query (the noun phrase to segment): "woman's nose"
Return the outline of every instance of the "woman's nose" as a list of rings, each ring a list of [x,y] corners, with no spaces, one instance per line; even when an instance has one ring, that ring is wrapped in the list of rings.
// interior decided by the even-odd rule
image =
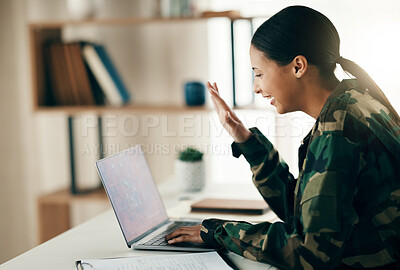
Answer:
[[[259,84],[254,84],[253,87],[253,91],[257,94],[261,93],[261,88],[257,85]]]

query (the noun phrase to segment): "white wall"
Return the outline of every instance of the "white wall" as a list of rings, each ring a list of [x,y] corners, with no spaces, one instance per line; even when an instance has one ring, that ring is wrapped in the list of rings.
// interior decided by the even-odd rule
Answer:
[[[28,115],[30,95],[26,88],[29,84],[28,72],[29,64],[27,60],[26,41],[23,1],[0,1],[0,34],[2,42],[0,44],[0,56],[2,64],[0,68],[0,113],[1,133],[0,146],[1,150],[0,157],[1,186],[0,191],[0,237],[4,243],[0,249],[0,262],[7,260],[24,251],[33,245],[36,236],[35,227],[35,209],[32,203],[32,193],[34,189],[33,183],[36,179],[34,175],[28,175],[31,165],[29,161],[33,149],[31,137],[32,118]]]

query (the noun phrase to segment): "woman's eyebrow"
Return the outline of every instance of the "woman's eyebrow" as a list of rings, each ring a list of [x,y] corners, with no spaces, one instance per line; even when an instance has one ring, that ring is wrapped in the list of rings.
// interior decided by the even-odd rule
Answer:
[[[255,70],[259,68],[253,67],[252,66],[252,70]]]

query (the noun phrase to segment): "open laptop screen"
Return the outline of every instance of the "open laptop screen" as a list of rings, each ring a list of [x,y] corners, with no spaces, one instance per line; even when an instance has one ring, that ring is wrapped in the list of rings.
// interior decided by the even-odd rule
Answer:
[[[147,231],[168,219],[165,209],[151,174],[147,163],[139,144],[117,154],[98,161],[96,163],[99,173],[124,235],[125,239],[128,243],[137,238]]]

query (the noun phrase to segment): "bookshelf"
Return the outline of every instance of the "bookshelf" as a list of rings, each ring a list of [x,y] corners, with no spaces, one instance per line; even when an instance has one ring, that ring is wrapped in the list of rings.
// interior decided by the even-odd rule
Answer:
[[[51,113],[54,114],[64,114],[72,116],[87,113],[98,115],[109,113],[121,114],[126,113],[166,113],[198,112],[200,113],[203,112],[212,112],[214,109],[202,106],[167,106],[163,105],[159,106],[149,105],[129,104],[121,107],[101,106],[42,106],[36,109],[36,113],[41,114]]]
[[[210,108],[201,107],[193,108],[185,106],[151,106],[136,104],[130,104],[119,108],[108,106],[50,106],[48,101],[50,88],[49,83],[46,79],[45,64],[43,49],[44,44],[49,41],[62,42],[62,32],[65,27],[72,26],[113,26],[117,27],[122,26],[130,26],[159,23],[163,24],[174,23],[186,23],[196,21],[203,21],[215,18],[226,18],[230,20],[231,24],[231,33],[232,67],[233,81],[235,81],[234,58],[234,22],[238,20],[246,20],[250,22],[250,29],[253,29],[252,23],[253,17],[237,17],[218,16],[214,16],[185,18],[126,18],[104,19],[76,21],[69,21],[36,22],[28,24],[28,28],[30,43],[31,67],[32,79],[33,102],[32,107],[34,112],[57,113],[63,113],[69,115],[88,112],[94,113],[121,112],[135,112],[137,109],[139,112],[152,111],[158,111],[175,112],[191,110],[201,110],[208,111]],[[235,93],[235,88],[232,92]]]

